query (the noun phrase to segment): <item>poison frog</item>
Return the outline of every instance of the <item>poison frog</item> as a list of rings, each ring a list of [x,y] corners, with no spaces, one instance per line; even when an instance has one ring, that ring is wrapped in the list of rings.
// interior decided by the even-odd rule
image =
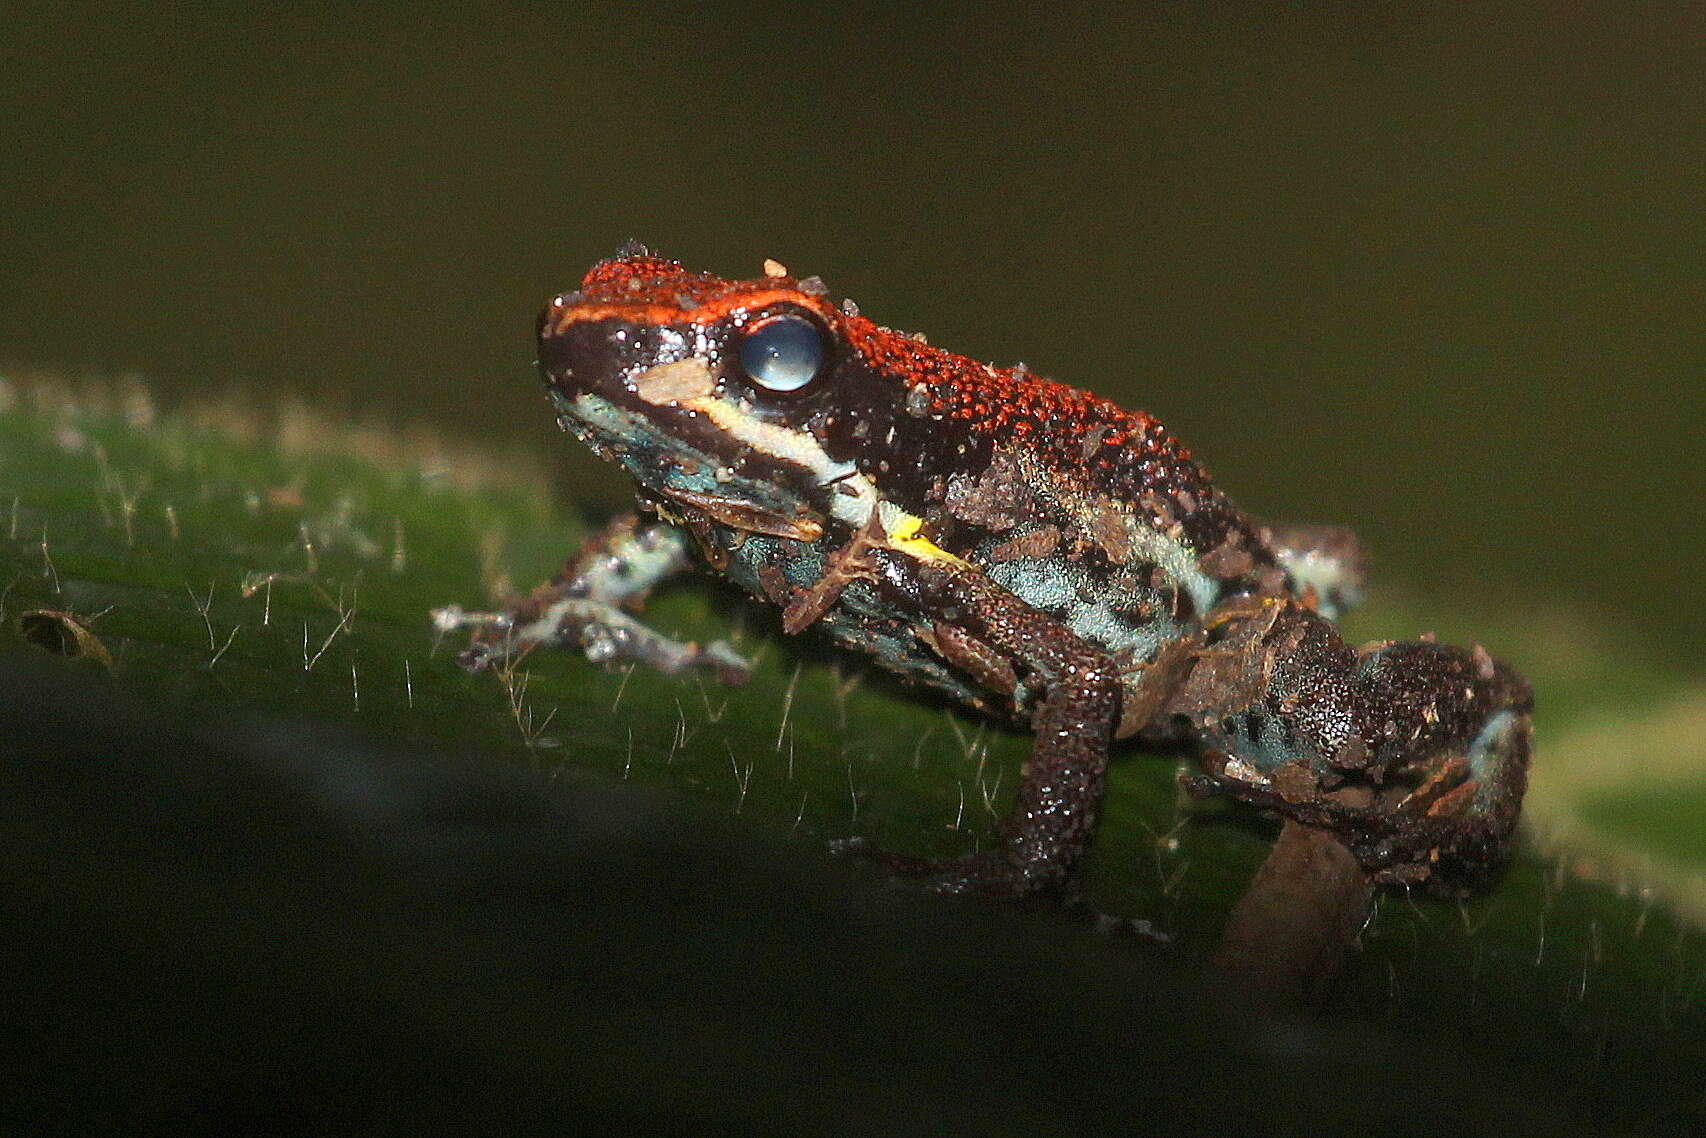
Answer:
[[[745,663],[725,644],[683,645],[656,634],[630,615],[660,581],[697,563],[780,611],[785,633],[813,631],[970,710],[1028,725],[1035,742],[995,844],[970,858],[933,862],[879,855],[940,891],[1022,894],[1064,891],[1095,829],[1111,749],[1131,736],[1168,740],[1193,756],[1188,790],[1228,796],[1335,836],[1373,881],[1462,891],[1487,881],[1507,856],[1526,784],[1533,698],[1522,677],[1484,651],[1423,640],[1348,646],[1334,621],[1361,594],[1362,554],[1347,530],[1265,524],[1243,513],[1155,418],[1029,372],[980,363],[879,324],[773,261],[756,280],[726,280],[630,245],[590,268],[577,290],[551,299],[537,321],[538,368],[562,428],[634,479],[640,508],[588,543],[552,582],[494,615],[440,610],[440,626],[474,629],[462,663],[473,670],[538,647],[572,647],[594,659],[741,678]]]

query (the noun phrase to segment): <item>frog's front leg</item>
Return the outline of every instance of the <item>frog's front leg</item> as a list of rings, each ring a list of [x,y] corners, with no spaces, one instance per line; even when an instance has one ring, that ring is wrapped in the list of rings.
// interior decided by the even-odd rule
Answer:
[[[433,611],[433,622],[442,633],[468,627],[473,633],[469,647],[460,654],[457,661],[471,672],[519,658],[539,648],[563,648],[582,651],[591,661],[608,664],[636,662],[668,674],[703,668],[724,682],[739,683],[747,679],[751,666],[720,639],[706,646],[672,640],[643,625],[626,611],[639,609],[659,583],[689,567],[690,538],[675,524],[629,514],[588,540],[551,581],[495,613],[469,613],[454,605]]]
[[[1106,654],[971,567],[947,562],[922,561],[883,549],[873,557],[876,575],[938,621],[933,640],[970,674],[1008,677],[1038,695],[1030,717],[1035,739],[1012,810],[999,825],[999,848],[958,861],[931,862],[877,855],[890,868],[927,879],[939,891],[1019,895],[1059,889],[1066,884],[1095,827],[1104,785],[1109,750],[1120,711],[1119,669]]]
[[[1211,640],[1172,702],[1172,711],[1188,716],[1198,729],[1207,776],[1198,788],[1225,792],[1338,836],[1376,882],[1431,884],[1451,891],[1483,881],[1502,865],[1519,813],[1529,757],[1532,693],[1522,678],[1478,647],[1467,650],[1430,642],[1382,643],[1351,649],[1331,622],[1293,599],[1239,597],[1209,615]]]

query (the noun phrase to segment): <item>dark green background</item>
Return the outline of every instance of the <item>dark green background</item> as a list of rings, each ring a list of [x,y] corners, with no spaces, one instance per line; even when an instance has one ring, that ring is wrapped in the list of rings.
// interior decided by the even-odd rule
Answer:
[[[1255,512],[1354,523],[1371,542],[1385,578],[1434,589],[1440,606],[1541,600],[1650,629],[1659,652],[1698,653],[1706,631],[1674,598],[1692,595],[1706,543],[1697,519],[1703,366],[1706,10],[1693,4],[1285,5],[1239,19],[1229,6],[806,5],[746,2],[683,6],[550,3],[453,16],[422,4],[342,6],[62,4],[9,8],[0,54],[0,362],[148,375],[167,395],[286,391],[388,421],[426,420],[463,435],[552,447],[550,420],[529,371],[531,319],[540,302],[628,236],[723,274],[751,274],[770,255],[855,297],[869,314],[983,358],[1015,361],[1155,411]],[[565,443],[561,467],[574,495],[615,503],[620,488]]]
[[[594,512],[622,501],[620,482],[555,433],[529,368],[536,307],[628,236],[722,273],[750,273],[769,255],[940,344],[1037,369],[1157,412],[1253,511],[1354,523],[1373,543],[1383,578],[1422,595],[1397,608],[1508,644],[1538,605],[1648,648],[1575,669],[1532,658],[1552,724],[1587,706],[1640,713],[1661,675],[1697,673],[1701,402],[1706,9],[1693,5],[1270,5],[1242,20],[1228,6],[1051,7],[539,4],[448,17],[432,5],[270,6],[249,2],[195,7],[121,3],[6,6],[0,20],[0,368],[145,374],[167,401],[294,393],[325,409],[530,449]],[[514,1127],[606,1104],[635,1133],[678,1119],[703,1133],[939,1131],[1090,1132],[1145,1123],[1222,1132],[1308,1118],[1308,1131],[1563,1133],[1620,1118],[1656,1132],[1700,1113],[1697,1088],[1664,1085],[1697,1070],[1698,955],[1663,918],[1525,857],[1506,889],[1465,914],[1389,901],[1348,1002],[1368,1013],[1281,1032],[1213,1020],[1185,952],[1096,935],[1053,914],[978,909],[892,891],[861,866],[825,865],[819,833],[785,842],[759,810],[731,819],[727,793],[654,793],[567,763],[549,773],[377,737],[400,723],[379,695],[388,644],[425,628],[376,610],[361,665],[373,684],[352,724],[314,703],[307,673],[189,718],[104,678],[0,659],[1,974],[34,1105],[93,1124],[222,1109],[263,1130],[482,1118]],[[203,564],[220,564],[220,629],[246,621],[225,541],[163,546],[154,582],[100,627],[116,643],[133,620],[191,620]],[[226,683],[261,635],[250,627],[219,675],[204,670],[195,626],[170,689]],[[1686,814],[1607,799],[1605,816],[1647,834],[1689,826]],[[63,503],[38,488],[23,496],[73,566]],[[1127,793],[1109,811],[1130,852],[1145,816]],[[13,601],[44,591],[28,541]],[[436,599],[477,599],[468,585],[408,583]],[[85,456],[66,459],[83,496],[100,493]],[[775,694],[761,689],[734,715],[769,716]],[[177,470],[151,505],[188,498]],[[566,689],[591,672],[556,660]],[[1189,887],[1214,895],[1214,862]],[[582,716],[577,742],[608,731]]]

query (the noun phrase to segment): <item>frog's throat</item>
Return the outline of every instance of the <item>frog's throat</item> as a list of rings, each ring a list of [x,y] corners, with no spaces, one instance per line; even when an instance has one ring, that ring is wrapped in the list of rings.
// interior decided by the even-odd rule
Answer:
[[[961,559],[936,545],[923,534],[924,520],[880,496],[876,483],[853,463],[833,460],[812,434],[765,421],[712,394],[670,401],[673,406],[699,413],[730,440],[758,452],[776,462],[802,470],[826,490],[828,512],[855,531],[865,526],[874,513],[887,536],[885,546],[914,559],[964,565]],[[644,418],[599,396],[583,392],[573,400],[573,417],[616,437],[632,437],[637,420],[644,424]]]

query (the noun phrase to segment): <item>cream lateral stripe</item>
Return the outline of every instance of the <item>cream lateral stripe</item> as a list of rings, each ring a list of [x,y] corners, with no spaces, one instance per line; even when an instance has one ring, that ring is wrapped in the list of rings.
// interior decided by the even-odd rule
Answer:
[[[710,396],[684,401],[683,406],[704,415],[731,437],[773,458],[788,462],[809,472],[823,483],[834,482],[853,489],[854,493],[840,492],[834,496],[831,508],[837,518],[851,525],[861,525],[879,504],[874,484],[852,464],[834,462],[809,433],[780,427],[763,421],[741,411],[730,403]]]
[[[699,357],[690,357],[655,366],[631,377],[628,385],[640,398],[654,405],[673,405],[702,414],[731,437],[767,455],[805,469],[823,483],[834,482],[855,492],[834,494],[831,508],[837,518],[852,526],[863,526],[875,509],[889,537],[889,547],[918,559],[963,563],[921,535],[923,520],[879,499],[874,483],[852,464],[833,461],[809,433],[769,424],[716,397],[710,363]]]
[[[843,489],[832,495],[831,510],[836,518],[855,528],[863,525],[876,510],[885,530],[891,535],[889,547],[917,559],[960,561],[920,535],[922,520],[879,498],[875,484],[852,464],[833,461],[808,432],[788,429],[755,418],[726,401],[706,396],[684,401],[681,405],[702,414],[733,438],[769,456],[805,469],[826,485],[833,481],[840,487],[853,489],[851,495]]]

